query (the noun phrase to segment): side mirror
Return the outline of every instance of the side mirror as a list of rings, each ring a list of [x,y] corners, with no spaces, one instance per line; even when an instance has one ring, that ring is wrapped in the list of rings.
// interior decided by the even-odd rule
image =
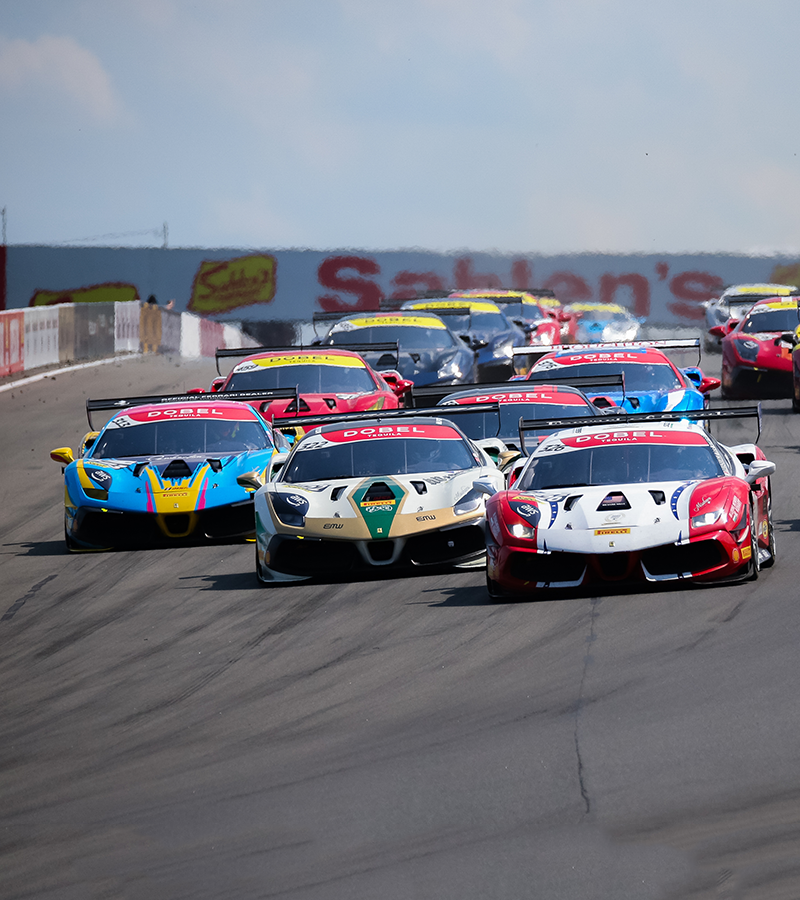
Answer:
[[[476,338],[471,341],[471,347],[476,350],[481,349],[487,346],[487,341],[480,338]]]
[[[487,481],[473,481],[473,488],[480,493],[485,494],[490,497],[494,495],[497,491],[493,484]]]
[[[202,388],[192,388],[187,390],[186,394],[203,394],[207,392]]]
[[[709,376],[704,376],[698,388],[700,392],[705,394],[717,389],[721,386],[721,380],[717,378]]]
[[[774,474],[776,470],[776,466],[773,462],[765,460],[755,460],[749,465],[746,477],[746,481],[752,486],[757,481],[770,476]]]
[[[64,465],[67,465],[74,461],[72,449],[68,447],[56,448],[50,452],[51,459]]]
[[[254,492],[264,485],[259,473],[255,470],[250,472],[244,473],[237,476],[237,484],[249,492]]]
[[[727,333],[727,329],[725,325],[715,325],[710,328],[708,333],[713,336],[723,338]]]
[[[286,451],[282,451],[272,455],[268,469],[268,480],[273,481],[277,475],[283,468],[290,453]]]
[[[697,389],[700,389],[703,379],[703,373],[699,368],[695,367],[682,368],[683,373]]]
[[[78,456],[83,457],[86,453],[94,444],[100,433],[96,431],[92,431],[85,434],[78,451]]]
[[[223,377],[218,377],[213,380],[210,386],[210,392],[219,392],[224,384],[226,379]]]

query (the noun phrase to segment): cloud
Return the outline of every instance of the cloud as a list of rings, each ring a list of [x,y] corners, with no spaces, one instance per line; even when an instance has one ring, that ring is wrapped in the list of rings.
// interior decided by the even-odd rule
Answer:
[[[43,93],[57,100],[66,97],[99,121],[109,121],[118,117],[123,108],[109,77],[99,59],[70,37],[44,35],[31,42],[22,39],[0,40],[0,89],[8,94],[21,95],[32,91],[39,95]]]

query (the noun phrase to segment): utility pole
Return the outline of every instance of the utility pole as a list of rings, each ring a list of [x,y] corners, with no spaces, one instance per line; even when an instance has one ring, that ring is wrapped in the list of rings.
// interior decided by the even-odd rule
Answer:
[[[163,228],[163,249],[167,249],[168,243],[168,223],[164,221]]]

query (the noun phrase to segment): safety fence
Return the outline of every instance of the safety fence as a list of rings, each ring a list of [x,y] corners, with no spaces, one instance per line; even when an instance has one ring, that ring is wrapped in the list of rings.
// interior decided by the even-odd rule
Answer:
[[[210,321],[189,313],[180,313],[137,301],[128,302],[63,304],[0,312],[0,377],[54,364],[103,359],[126,353],[159,353],[194,358],[213,356],[217,348],[229,349],[257,345],[255,341],[234,325]]]

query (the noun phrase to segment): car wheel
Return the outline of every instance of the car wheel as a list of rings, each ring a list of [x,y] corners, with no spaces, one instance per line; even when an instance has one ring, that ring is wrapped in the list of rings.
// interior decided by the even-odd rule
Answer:
[[[267,587],[267,581],[263,578],[261,569],[261,565],[258,556],[258,546],[256,542],[255,551],[255,571],[257,578],[257,582],[260,587]]]
[[[800,382],[797,380],[793,380],[792,411],[795,413],[800,413]]]
[[[768,568],[774,565],[776,558],[776,542],[773,522],[771,498],[771,484],[768,480],[767,510],[768,544],[769,559],[762,564],[762,568]]]
[[[67,528],[66,522],[64,528],[64,532],[65,546],[68,553],[77,552],[79,548],[73,540],[70,535]]]
[[[758,554],[758,541],[756,529],[756,520],[754,504],[751,503],[749,510],[749,525],[750,537],[751,559],[750,567],[747,580],[754,581],[758,579],[760,571],[760,564]]]
[[[509,596],[498,583],[489,577],[488,572],[486,575],[486,586],[488,594],[493,602],[505,602],[509,600]]]

